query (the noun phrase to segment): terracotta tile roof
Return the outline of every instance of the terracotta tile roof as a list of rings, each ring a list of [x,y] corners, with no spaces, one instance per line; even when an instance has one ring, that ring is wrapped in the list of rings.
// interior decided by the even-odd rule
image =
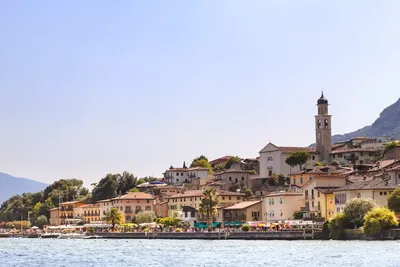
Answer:
[[[232,156],[226,156],[222,157],[215,159],[209,162],[212,163],[220,161],[225,161],[229,160]]]
[[[334,191],[363,190],[380,190],[378,189],[387,190],[394,189],[398,188],[398,185],[390,185],[388,181],[388,180],[375,179],[373,180],[356,182],[349,185],[344,186],[337,189]]]
[[[342,149],[334,150],[330,153],[332,154],[343,153],[360,152],[375,152],[378,150],[376,149],[359,148],[353,148],[351,149]]]
[[[173,198],[190,197],[202,197],[204,191],[202,190],[189,190],[182,193],[173,195],[166,198]],[[243,193],[232,192],[223,190],[220,190],[218,193],[219,196],[245,196],[245,194]]]
[[[374,140],[377,138],[365,137],[353,137],[355,138],[351,138],[351,140]]]
[[[298,152],[302,152],[317,153],[315,148],[305,147],[290,147],[278,146],[278,149],[283,153],[292,154],[290,153]]]
[[[100,204],[86,204],[79,207],[80,208],[99,208],[100,206]]]
[[[245,202],[241,202],[229,207],[223,209],[228,210],[233,210],[244,209],[250,207],[254,205],[263,202],[261,201],[243,201]]]
[[[217,174],[230,173],[250,173],[251,171],[244,170],[234,169],[230,169],[223,171]]]
[[[314,189],[322,193],[323,194],[327,194],[335,192],[333,191],[335,190],[339,188],[340,187],[315,187]]]
[[[290,192],[284,191],[286,192],[273,192],[265,196],[268,197],[285,196],[301,196],[304,194],[300,192]]]
[[[82,201],[69,201],[67,202],[63,202],[59,204],[61,205],[66,205],[80,203],[85,203]]]
[[[175,168],[169,169],[165,172],[172,172],[176,171],[183,172],[187,172],[199,170],[209,170],[206,168],[198,167],[195,167],[191,168]]]
[[[153,195],[142,192],[129,192],[128,194],[118,197],[112,199],[112,200],[116,200],[133,199],[140,199],[151,200],[156,198]]]

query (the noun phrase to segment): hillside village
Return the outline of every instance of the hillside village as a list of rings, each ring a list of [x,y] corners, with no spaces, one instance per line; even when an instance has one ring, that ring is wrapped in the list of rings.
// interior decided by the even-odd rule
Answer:
[[[82,221],[90,224],[101,223],[105,214],[113,207],[118,209],[122,214],[125,222],[133,221],[134,216],[144,211],[154,211],[157,217],[173,217],[185,221],[193,227],[206,221],[203,214],[199,211],[205,188],[215,188],[220,199],[213,220],[213,225],[239,226],[246,222],[277,222],[296,219],[306,219],[318,221],[326,221],[342,211],[345,203],[354,198],[371,198],[380,206],[387,206],[387,196],[400,185],[400,146],[387,146],[395,141],[387,137],[358,137],[342,142],[332,144],[332,133],[331,116],[328,111],[328,101],[323,94],[317,101],[317,113],[315,117],[315,131],[316,147],[291,147],[268,143],[258,152],[258,156],[253,158],[245,158],[225,156],[210,161],[202,155],[188,167],[184,161],[182,167],[170,166],[163,174],[162,178],[138,185],[136,192],[130,192],[115,198],[100,200],[92,204],[87,204],[82,201],[71,201],[62,203],[50,211],[50,225],[62,225]]]

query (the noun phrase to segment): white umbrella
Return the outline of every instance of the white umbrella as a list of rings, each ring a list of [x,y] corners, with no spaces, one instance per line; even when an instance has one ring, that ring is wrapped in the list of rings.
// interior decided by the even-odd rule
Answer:
[[[38,229],[40,228],[36,226],[32,226],[34,227],[31,227],[31,229]]]

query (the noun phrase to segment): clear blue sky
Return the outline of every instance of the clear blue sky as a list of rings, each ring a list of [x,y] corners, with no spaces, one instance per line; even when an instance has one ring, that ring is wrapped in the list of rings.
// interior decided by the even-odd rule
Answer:
[[[3,0],[0,5],[0,171],[49,183],[61,178],[79,178],[90,184],[110,172],[130,171],[138,176],[159,175],[172,164],[177,166],[201,154],[211,159],[226,155],[253,157],[270,141],[279,145],[307,146],[314,141],[314,117],[322,86],[329,101],[334,133],[350,132],[373,122],[381,110],[399,98],[400,40],[400,1],[255,1],[211,0],[185,1],[25,1]]]

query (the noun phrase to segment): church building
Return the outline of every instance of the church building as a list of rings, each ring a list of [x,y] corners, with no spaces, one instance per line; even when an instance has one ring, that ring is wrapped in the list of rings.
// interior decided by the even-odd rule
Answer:
[[[328,114],[328,101],[322,93],[321,97],[318,99],[317,104],[318,113],[315,117],[316,148],[306,147],[294,147],[278,146],[272,143],[268,143],[259,153],[260,173],[260,178],[265,178],[269,177],[273,174],[279,174],[281,173],[285,175],[296,172],[300,170],[298,166],[292,167],[288,165],[285,161],[292,153],[299,151],[309,152],[311,156],[307,166],[310,167],[314,166],[315,162],[325,162],[330,163],[331,159],[332,148],[331,125],[331,115]]]

